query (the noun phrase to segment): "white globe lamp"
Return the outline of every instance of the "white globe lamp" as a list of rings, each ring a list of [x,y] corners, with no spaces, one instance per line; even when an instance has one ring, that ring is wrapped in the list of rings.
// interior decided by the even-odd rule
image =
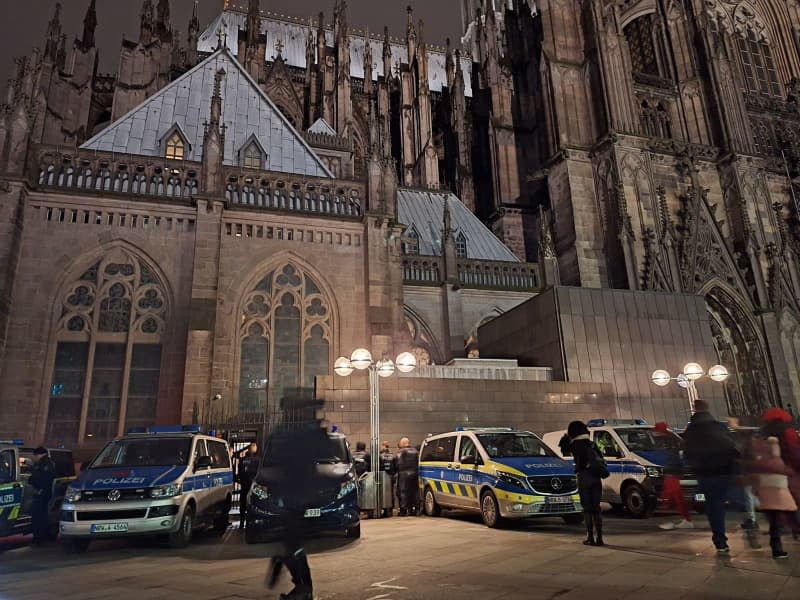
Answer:
[[[371,353],[368,349],[360,348],[353,351],[350,358],[351,363],[354,368],[360,370],[367,369],[373,362]]]
[[[655,385],[662,387],[669,384],[671,380],[671,376],[667,371],[663,370],[657,370],[652,373],[651,380]]]
[[[704,375],[704,371],[701,365],[697,363],[692,362],[685,365],[683,369],[683,373],[689,381],[694,381],[700,379]]]
[[[350,359],[346,357],[342,356],[342,357],[337,358],[334,364],[334,370],[337,375],[344,376],[348,376],[352,373],[354,369]]]
[[[730,374],[725,366],[717,364],[711,367],[708,372],[709,376],[713,381],[718,382],[723,382],[727,380]]]
[[[395,365],[391,359],[385,359],[379,360],[376,364],[376,370],[378,375],[382,377],[390,377],[394,373],[395,369]]]
[[[396,366],[399,371],[403,373],[407,373],[412,371],[416,368],[417,364],[416,357],[412,353],[408,352],[403,352],[397,356],[396,361]]]

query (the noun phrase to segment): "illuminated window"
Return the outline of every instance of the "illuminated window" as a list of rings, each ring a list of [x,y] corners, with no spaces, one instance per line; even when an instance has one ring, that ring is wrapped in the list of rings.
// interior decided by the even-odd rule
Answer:
[[[412,226],[406,233],[406,239],[404,245],[405,254],[410,255],[419,255],[419,236],[415,228]]]
[[[168,139],[166,143],[166,155],[165,153],[166,159],[183,160],[185,155],[185,142],[177,132],[174,132]]]

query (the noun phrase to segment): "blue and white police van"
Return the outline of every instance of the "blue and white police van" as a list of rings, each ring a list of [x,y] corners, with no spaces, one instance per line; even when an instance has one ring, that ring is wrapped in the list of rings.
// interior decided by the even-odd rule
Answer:
[[[596,444],[606,460],[610,476],[603,480],[603,501],[615,507],[623,507],[633,516],[639,518],[644,517],[655,508],[663,487],[663,470],[667,460],[667,444],[671,442],[666,436],[673,436],[676,443],[680,446],[680,438],[670,430],[664,436],[654,435],[654,427],[647,424],[644,419],[611,419],[597,418],[587,422],[592,441]],[[697,482],[687,469],[681,476],[681,487],[693,503],[700,503],[705,500],[697,488]],[[566,433],[566,429],[543,434],[543,439],[565,459],[571,459],[571,455],[563,454],[558,442]]]
[[[228,527],[233,487],[233,474],[227,441],[201,433],[200,426],[151,426],[109,442],[72,484],[67,489],[60,513],[59,528],[64,547],[69,552],[85,552],[91,541],[97,538],[163,534],[173,548],[185,547],[191,539],[194,529],[200,526],[210,526],[220,533]]]
[[[578,523],[582,518],[576,478],[571,464],[563,460],[537,436],[527,431],[517,431],[511,428],[461,428],[452,432],[429,436],[422,445],[419,466],[419,481],[424,511],[429,516],[438,516],[442,509],[455,509],[479,512],[488,527],[498,527],[507,519],[552,516],[560,516],[568,523]]]

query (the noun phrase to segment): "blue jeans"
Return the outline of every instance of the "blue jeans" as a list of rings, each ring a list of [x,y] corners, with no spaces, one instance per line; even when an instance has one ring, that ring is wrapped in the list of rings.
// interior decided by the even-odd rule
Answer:
[[[705,496],[705,507],[706,513],[712,532],[712,539],[716,548],[725,548],[727,545],[727,538],[725,532],[725,507],[729,490],[732,480],[732,476],[728,475],[716,475],[714,476],[708,476],[698,477],[699,486]]]

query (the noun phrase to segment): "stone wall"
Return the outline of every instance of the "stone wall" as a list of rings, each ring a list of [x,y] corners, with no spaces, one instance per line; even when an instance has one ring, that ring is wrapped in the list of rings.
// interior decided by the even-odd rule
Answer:
[[[650,382],[653,370],[665,369],[675,376],[687,362],[697,361],[707,369],[717,361],[703,297],[692,295],[558,287],[549,290],[480,328],[481,352],[482,357],[517,358],[522,366],[547,366],[553,368],[553,376],[571,382],[602,382],[612,385],[616,393],[619,416],[623,418],[643,417],[650,422],[665,420],[674,425],[685,425],[689,415],[687,394],[675,383],[661,389]],[[703,381],[697,385],[700,397],[710,401],[720,415],[728,414],[721,384]]]

